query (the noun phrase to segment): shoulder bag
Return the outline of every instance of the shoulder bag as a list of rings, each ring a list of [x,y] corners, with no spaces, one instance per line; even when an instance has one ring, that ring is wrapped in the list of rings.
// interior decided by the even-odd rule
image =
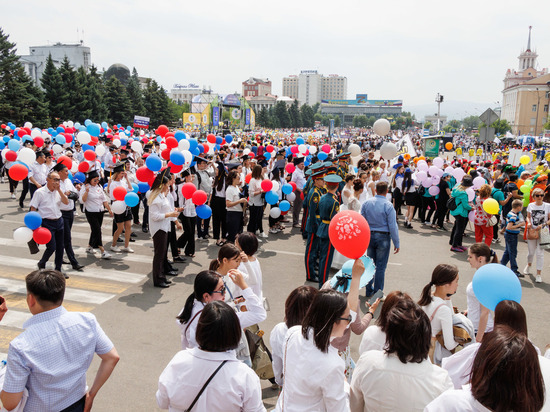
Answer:
[[[550,248],[550,232],[547,226],[545,225],[540,231],[540,239],[539,243],[540,247],[546,249]]]
[[[227,364],[227,360],[224,360],[210,376],[201,389],[194,399],[191,405],[186,409],[185,408],[185,412],[190,412],[195,405],[198,400],[208,385],[221,368],[223,367],[226,362]]]

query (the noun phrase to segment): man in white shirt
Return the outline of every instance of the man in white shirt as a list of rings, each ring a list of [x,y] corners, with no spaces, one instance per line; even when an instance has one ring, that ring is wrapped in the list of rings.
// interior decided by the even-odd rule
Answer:
[[[28,190],[30,194],[31,199],[36,190],[41,187],[46,183],[47,167],[45,164],[46,160],[44,153],[40,151],[36,151],[36,161],[30,166],[28,175],[27,186],[23,181],[23,190],[20,196],[19,200],[19,204],[22,209],[24,209],[24,201]]]
[[[61,272],[62,267],[64,244],[64,224],[60,207],[61,203],[68,205],[70,201],[60,188],[60,177],[57,172],[53,171],[48,174],[46,185],[37,190],[31,200],[30,205],[31,211],[38,211],[42,219],[42,226],[50,231],[52,236],[50,242],[46,244],[46,249],[41,259],[38,263],[38,268],[43,269],[51,256],[55,251],[55,269]],[[65,274],[65,278],[69,277]]]
[[[197,174],[196,172],[195,176],[194,183],[198,190],[204,191],[207,195],[207,200],[206,204],[210,206],[210,201],[212,193],[212,184],[214,175],[215,175],[210,163],[204,157],[195,156]],[[210,218],[206,219],[201,219],[197,217],[197,238],[208,239],[209,237],[208,233],[209,229]]]
[[[295,199],[293,205],[293,227],[301,227],[299,219],[300,212],[302,208],[303,204],[303,200],[301,196],[303,189],[305,185],[306,181],[304,170],[305,167],[304,162],[304,157],[296,158],[292,161],[296,167],[296,168],[292,175],[291,181],[296,182]]]

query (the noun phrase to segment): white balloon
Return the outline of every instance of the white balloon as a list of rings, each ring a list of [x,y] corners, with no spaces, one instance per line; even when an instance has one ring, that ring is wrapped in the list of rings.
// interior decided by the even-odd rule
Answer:
[[[179,141],[178,146],[178,147],[180,151],[189,150],[190,146],[189,140],[183,139]]]
[[[113,139],[113,145],[118,148],[121,146],[121,141],[118,139]]]
[[[70,170],[73,174],[77,172],[78,172],[78,168],[79,162],[73,159],[72,164],[72,166]]]
[[[73,121],[69,121],[67,122],[68,126],[68,127],[72,128],[74,126],[74,122]]]
[[[166,150],[168,146],[164,143],[161,143],[159,147],[161,152],[165,150],[165,148]]]
[[[360,155],[361,153],[361,148],[356,144],[351,144],[348,149],[351,153],[352,154],[350,155],[355,157]]]
[[[279,190],[280,186],[279,182],[276,181],[272,181],[272,187],[271,191],[276,192]]]
[[[82,144],[87,144],[91,142],[91,136],[88,132],[84,131],[80,131],[77,135],[77,137],[78,141]]]
[[[436,157],[433,161],[433,165],[438,168],[442,168],[444,164],[444,160],[442,158]]]
[[[294,192],[289,193],[291,194],[286,195],[286,199],[290,202],[293,202],[295,200],[296,196]]]
[[[417,178],[420,183],[421,181],[421,183],[425,181],[427,177],[427,173],[424,171],[420,171],[416,173],[416,178]]]
[[[55,154],[60,154],[63,150],[63,146],[59,145],[60,144],[56,144],[53,146],[53,150]]]
[[[140,142],[138,141],[133,141],[131,144],[131,148],[134,152],[138,153],[142,153],[143,152],[143,148]]]
[[[11,150],[7,147],[3,149],[2,150],[1,155],[2,153],[2,158],[5,162],[6,159],[5,158],[6,153]]]
[[[105,146],[101,145],[97,145],[95,149],[96,155],[100,157],[104,155],[106,151]]]
[[[68,123],[69,122],[65,121],[64,120],[63,125],[66,129],[68,127]]]
[[[281,214],[281,210],[277,207],[273,207],[275,208],[271,208],[270,212],[270,216],[274,219],[279,218]]]
[[[42,135],[42,131],[40,129],[36,128],[31,131],[31,136],[34,140],[34,138]]]
[[[184,157],[185,161],[185,165],[190,165],[191,161],[192,163],[193,155],[187,150],[183,150],[182,153]]]
[[[398,150],[396,145],[395,144],[386,142],[382,146],[380,150],[380,154],[384,159],[388,160],[394,158],[397,154]]]
[[[47,139],[51,137],[51,136],[47,131],[43,131],[42,130],[41,135],[43,139]]]
[[[244,148],[243,155],[247,155],[249,154],[251,150],[248,148],[246,148],[245,150]]]
[[[27,227],[19,227],[14,231],[13,236],[14,241],[22,244],[27,243],[33,238],[33,231]]]
[[[309,149],[310,154],[315,154],[317,151],[318,150],[316,146],[310,146]]]
[[[116,214],[120,214],[124,213],[126,209],[126,205],[124,201],[115,201],[111,206],[111,210]]]
[[[385,136],[390,132],[391,128],[390,122],[386,119],[377,119],[373,125],[373,132],[380,136]]]
[[[36,160],[36,155],[34,151],[32,149],[25,147],[18,152],[17,160],[18,160],[24,163],[29,166],[31,166]]]
[[[305,153],[307,150],[307,148],[305,144],[300,144],[298,147],[299,152],[301,153]]]
[[[25,122],[24,127],[27,128],[32,129],[32,123],[30,122]]]
[[[140,136],[141,136],[145,135],[145,131],[144,130],[140,130]]]
[[[429,167],[426,162],[421,163],[420,161],[419,161],[417,166],[418,170],[426,172],[428,172],[429,168]]]

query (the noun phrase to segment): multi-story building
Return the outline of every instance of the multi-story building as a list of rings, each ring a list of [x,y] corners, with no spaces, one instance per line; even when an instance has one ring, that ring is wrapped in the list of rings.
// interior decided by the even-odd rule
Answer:
[[[252,77],[242,83],[242,96],[246,97],[250,96],[251,97],[265,96],[271,93],[271,87],[272,85],[270,79],[260,79]]]
[[[283,78],[283,95],[298,100],[301,105],[304,104],[312,105],[317,103],[321,103],[321,100],[337,100],[346,99],[347,93],[347,78],[334,74],[327,76],[320,75],[317,70],[304,70],[298,75],[293,75]]]
[[[192,101],[195,96],[200,95],[204,91],[198,85],[191,83],[187,85],[174,84],[168,96],[174,101],[179,104],[187,103],[191,104]]]
[[[531,27],[530,25],[527,47],[518,57],[519,63],[518,70],[508,69],[505,75],[501,113],[501,118],[508,121],[512,129],[512,133],[517,135],[526,134],[539,135],[542,131],[542,127],[548,119],[548,108],[550,104],[550,75],[547,68],[537,69],[537,62],[538,54],[531,47]]]
[[[83,45],[82,40],[79,44],[68,44],[56,43],[52,45],[38,46],[31,46],[29,49],[30,54],[20,56],[20,60],[23,65],[26,72],[37,85],[40,85],[40,80],[43,74],[48,56],[51,55],[54,65],[59,68],[64,58],[67,57],[70,63],[74,68],[83,67],[87,72],[91,64],[91,57],[90,48]]]

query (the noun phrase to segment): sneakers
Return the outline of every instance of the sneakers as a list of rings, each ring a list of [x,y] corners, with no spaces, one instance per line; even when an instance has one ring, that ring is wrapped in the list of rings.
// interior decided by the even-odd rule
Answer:
[[[117,246],[112,246],[111,244],[110,250],[117,253],[121,252],[121,248]]]
[[[454,252],[461,253],[465,252],[464,251],[462,248],[458,247],[451,247],[451,249],[450,250]]]
[[[104,251],[101,256],[102,259],[106,259],[107,260],[111,258],[112,256],[111,254],[106,251]]]
[[[526,265],[526,267],[524,269],[523,273],[527,275],[532,273],[530,271],[531,266],[530,265]]]
[[[459,246],[457,247],[463,250],[461,251],[466,251],[469,249],[467,247],[463,246]]]
[[[542,283],[542,280],[541,275],[536,275],[535,282],[538,283]]]
[[[123,252],[130,253],[134,253],[134,250],[129,247],[124,247],[120,249]]]
[[[15,193],[12,193],[11,195],[11,199],[16,199]]]
[[[518,278],[523,278],[526,276],[518,271],[516,272],[515,273]]]
[[[279,231],[278,229],[274,228],[270,228],[269,231],[269,233],[274,234],[278,233]]]
[[[264,232],[262,232],[258,235],[262,238],[266,238],[269,236]]]
[[[91,247],[87,247],[86,249],[86,253],[90,254],[94,254],[94,249]]]

